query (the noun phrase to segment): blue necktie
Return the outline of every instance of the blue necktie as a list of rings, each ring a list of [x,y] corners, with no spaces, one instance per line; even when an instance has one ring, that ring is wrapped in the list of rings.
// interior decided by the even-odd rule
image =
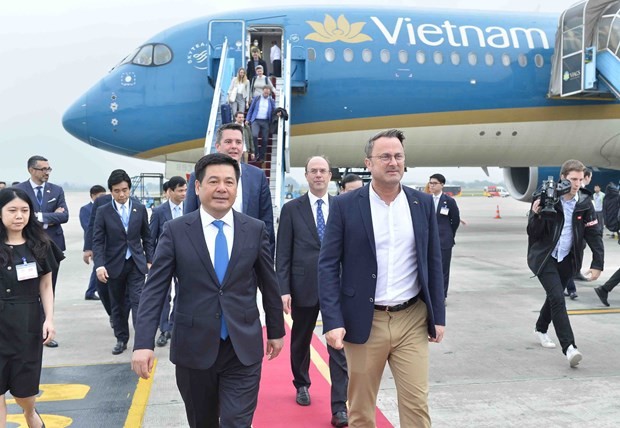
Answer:
[[[173,209],[173,219],[176,219],[180,214],[180,208],[179,206],[175,206]]]
[[[43,198],[42,190],[42,186],[37,186],[36,188],[37,190],[36,197],[40,207],[42,208]]]
[[[325,221],[322,209],[322,204],[325,202],[321,199],[318,199],[316,203],[317,203],[317,231],[320,241],[322,242],[324,236],[325,230]]]
[[[127,232],[128,228],[128,223],[129,219],[128,215],[127,208],[125,205],[121,205],[121,219],[126,232]],[[128,245],[126,252],[126,259],[129,259],[131,256],[131,252]]]
[[[227,240],[223,230],[224,224],[223,220],[214,220],[213,224],[218,228],[218,232],[216,236],[215,243],[214,266],[216,274],[221,285],[225,276],[229,260]],[[225,340],[228,336],[228,331],[223,312],[222,309],[220,338]]]

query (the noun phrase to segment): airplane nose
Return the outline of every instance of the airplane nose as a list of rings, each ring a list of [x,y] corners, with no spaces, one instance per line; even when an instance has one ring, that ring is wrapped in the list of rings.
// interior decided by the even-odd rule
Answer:
[[[64,129],[72,135],[82,141],[88,142],[87,115],[87,97],[84,95],[71,105],[63,115],[62,122]]]

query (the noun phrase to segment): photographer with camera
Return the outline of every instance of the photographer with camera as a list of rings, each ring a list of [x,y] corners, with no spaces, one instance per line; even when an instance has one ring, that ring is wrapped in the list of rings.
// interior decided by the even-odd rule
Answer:
[[[584,239],[592,250],[593,258],[590,270],[586,273],[593,280],[597,279],[603,269],[604,250],[602,236],[589,192],[581,189],[586,167],[578,160],[568,160],[561,166],[560,183],[555,183],[552,177],[543,182],[542,190],[534,195],[527,226],[528,240],[528,266],[538,278],[546,292],[546,299],[541,309],[536,325],[535,334],[544,348],[555,348],[555,344],[546,333],[552,320],[559,341],[571,367],[577,366],[583,357],[577,349],[566,308],[563,292],[569,279],[573,277],[578,260],[582,257]]]

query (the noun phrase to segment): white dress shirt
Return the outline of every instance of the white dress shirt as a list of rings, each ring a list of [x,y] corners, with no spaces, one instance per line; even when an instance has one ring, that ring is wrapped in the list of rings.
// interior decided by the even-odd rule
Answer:
[[[280,60],[281,58],[281,50],[278,45],[273,45],[270,50],[270,59],[273,64],[274,59],[275,60]]]
[[[328,219],[329,213],[329,200],[327,192],[323,197],[320,198],[316,196],[309,191],[308,190],[308,195],[313,215],[314,219],[315,225],[317,224],[317,200],[319,199],[323,200],[322,209],[324,219],[326,224]]]
[[[32,187],[36,200],[37,191],[37,187],[41,186],[42,195],[44,191],[45,193],[45,186],[46,182],[44,182],[40,185],[36,184],[32,179],[28,179]],[[35,211],[35,215],[37,219],[40,223],[43,223],[43,219],[42,206],[39,206],[39,211]],[[44,229],[48,229],[48,225],[49,224],[45,223],[43,225]],[[37,203],[38,205],[38,200]]]
[[[243,191],[242,180],[243,168],[240,163],[240,173],[239,180],[237,186],[237,193],[235,201],[232,207],[235,211],[243,213]]]
[[[169,201],[169,205],[171,213],[172,219],[174,219],[178,217],[179,216],[183,215],[183,202],[182,202],[178,205],[175,204],[171,201]],[[176,217],[175,214],[175,207],[178,207],[178,214]]]
[[[433,199],[435,210],[436,213],[438,209],[438,205],[443,192],[441,192],[437,195],[432,195],[433,197]]]
[[[412,219],[408,200],[402,188],[394,201],[389,205],[384,202],[374,190],[371,182],[370,191],[370,205],[376,250],[377,264],[377,279],[375,295],[375,304],[390,306],[404,303],[419,294],[420,288],[418,281],[417,252]]]
[[[215,242],[219,229],[212,223],[216,219],[206,212],[202,206],[200,208],[200,214],[205,240],[212,264],[214,267],[215,246]],[[223,229],[227,242],[228,255],[230,260],[233,245],[234,235],[234,221],[233,210],[231,209],[221,220],[225,223]]]

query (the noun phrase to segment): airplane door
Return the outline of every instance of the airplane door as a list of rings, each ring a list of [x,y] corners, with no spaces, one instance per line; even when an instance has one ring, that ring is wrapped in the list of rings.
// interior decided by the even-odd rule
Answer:
[[[221,58],[221,47],[225,39],[228,38],[228,51],[227,58],[233,60],[233,67],[236,75],[236,70],[240,67],[244,66],[245,52],[245,21],[241,20],[212,20],[209,24],[209,32],[208,37],[210,44],[210,58]],[[216,71],[218,67],[214,67]]]

